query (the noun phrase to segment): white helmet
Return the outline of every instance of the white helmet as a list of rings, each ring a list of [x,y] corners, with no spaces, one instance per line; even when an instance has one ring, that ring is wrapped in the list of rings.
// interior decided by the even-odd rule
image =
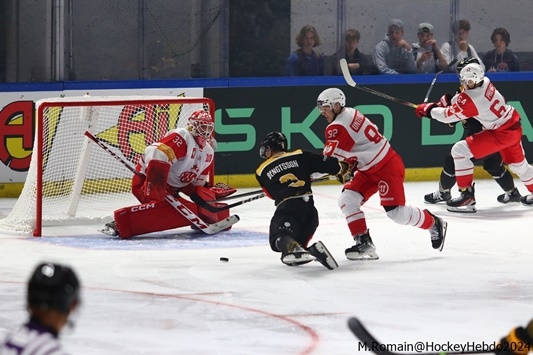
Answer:
[[[317,99],[317,106],[320,112],[322,110],[322,106],[329,106],[333,109],[334,103],[339,103],[341,107],[345,106],[346,101],[344,93],[338,88],[329,88],[320,93]]]
[[[467,65],[460,71],[459,75],[461,83],[465,88],[470,83],[477,84],[483,81],[484,77],[484,71],[480,64],[472,63]]]
[[[187,121],[187,128],[196,139],[197,143],[202,147],[212,139],[214,128],[214,123],[212,118],[210,114],[204,110],[200,109],[193,112],[190,116]]]

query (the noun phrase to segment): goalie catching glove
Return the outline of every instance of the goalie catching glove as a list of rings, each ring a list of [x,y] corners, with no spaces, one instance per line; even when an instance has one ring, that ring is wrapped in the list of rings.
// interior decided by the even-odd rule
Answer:
[[[215,186],[210,187],[210,190],[215,193],[215,198],[218,199],[226,197],[231,195],[237,191],[236,189],[224,183],[220,182],[213,185]]]
[[[345,161],[339,161],[340,169],[339,173],[335,176],[340,183],[344,184],[350,181],[353,177],[353,173],[352,169],[353,169],[349,163]],[[352,165],[355,166],[355,164]]]

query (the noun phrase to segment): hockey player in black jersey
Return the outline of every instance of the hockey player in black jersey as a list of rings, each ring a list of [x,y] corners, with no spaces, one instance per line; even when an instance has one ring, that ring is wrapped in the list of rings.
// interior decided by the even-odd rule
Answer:
[[[338,267],[337,263],[323,243],[319,241],[307,247],[319,224],[318,213],[314,205],[311,187],[311,174],[316,173],[326,173],[336,175],[338,180],[343,183],[351,178],[350,164],[332,157],[328,157],[300,150],[287,151],[287,140],[284,134],[280,132],[270,132],[261,143],[260,156],[266,160],[256,169],[256,177],[266,195],[275,201],[276,210],[270,224],[269,239],[270,245],[273,251],[282,253],[281,260],[285,265],[294,266],[303,264],[316,260],[323,264],[326,268],[331,269]]]

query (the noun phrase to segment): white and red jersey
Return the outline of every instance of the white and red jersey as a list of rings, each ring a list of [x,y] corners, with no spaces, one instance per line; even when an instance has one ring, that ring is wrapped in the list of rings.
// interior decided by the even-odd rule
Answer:
[[[435,107],[431,110],[431,114],[432,118],[445,123],[451,123],[467,119],[471,117],[477,119],[483,126],[484,130],[499,130],[504,129],[518,122],[520,118],[518,112],[511,106],[507,104],[505,99],[502,95],[491,82],[489,78],[485,77],[481,86],[473,89],[467,89],[454,96],[451,101],[451,105],[443,108]]]
[[[352,108],[347,107],[340,113],[336,116],[335,120],[328,125],[325,130],[325,136],[326,140],[323,152],[324,156],[333,156],[341,160],[352,161],[357,160],[357,170],[364,171],[370,169],[388,156],[389,152],[393,151],[387,139],[379,132],[378,127],[360,112]]]
[[[147,147],[143,156],[139,161],[137,168],[141,173],[145,174],[145,170],[151,160],[157,160],[169,163],[170,167],[167,182],[171,187],[180,188],[190,184],[197,186],[203,186],[208,180],[209,168],[213,162],[214,154],[213,148],[207,143],[202,149],[196,141],[193,135],[186,128],[180,128],[168,132],[163,138]]]

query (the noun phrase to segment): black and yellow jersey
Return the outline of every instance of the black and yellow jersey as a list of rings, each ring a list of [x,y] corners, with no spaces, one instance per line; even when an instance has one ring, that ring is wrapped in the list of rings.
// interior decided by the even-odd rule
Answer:
[[[300,150],[296,150],[291,152],[281,152],[277,153],[268,159],[259,166],[256,171],[256,178],[267,195],[274,200],[276,205],[289,198],[308,195],[312,195],[311,184],[311,174],[316,173],[338,174],[340,170],[340,166],[337,159],[333,157],[327,157],[317,154]]]

